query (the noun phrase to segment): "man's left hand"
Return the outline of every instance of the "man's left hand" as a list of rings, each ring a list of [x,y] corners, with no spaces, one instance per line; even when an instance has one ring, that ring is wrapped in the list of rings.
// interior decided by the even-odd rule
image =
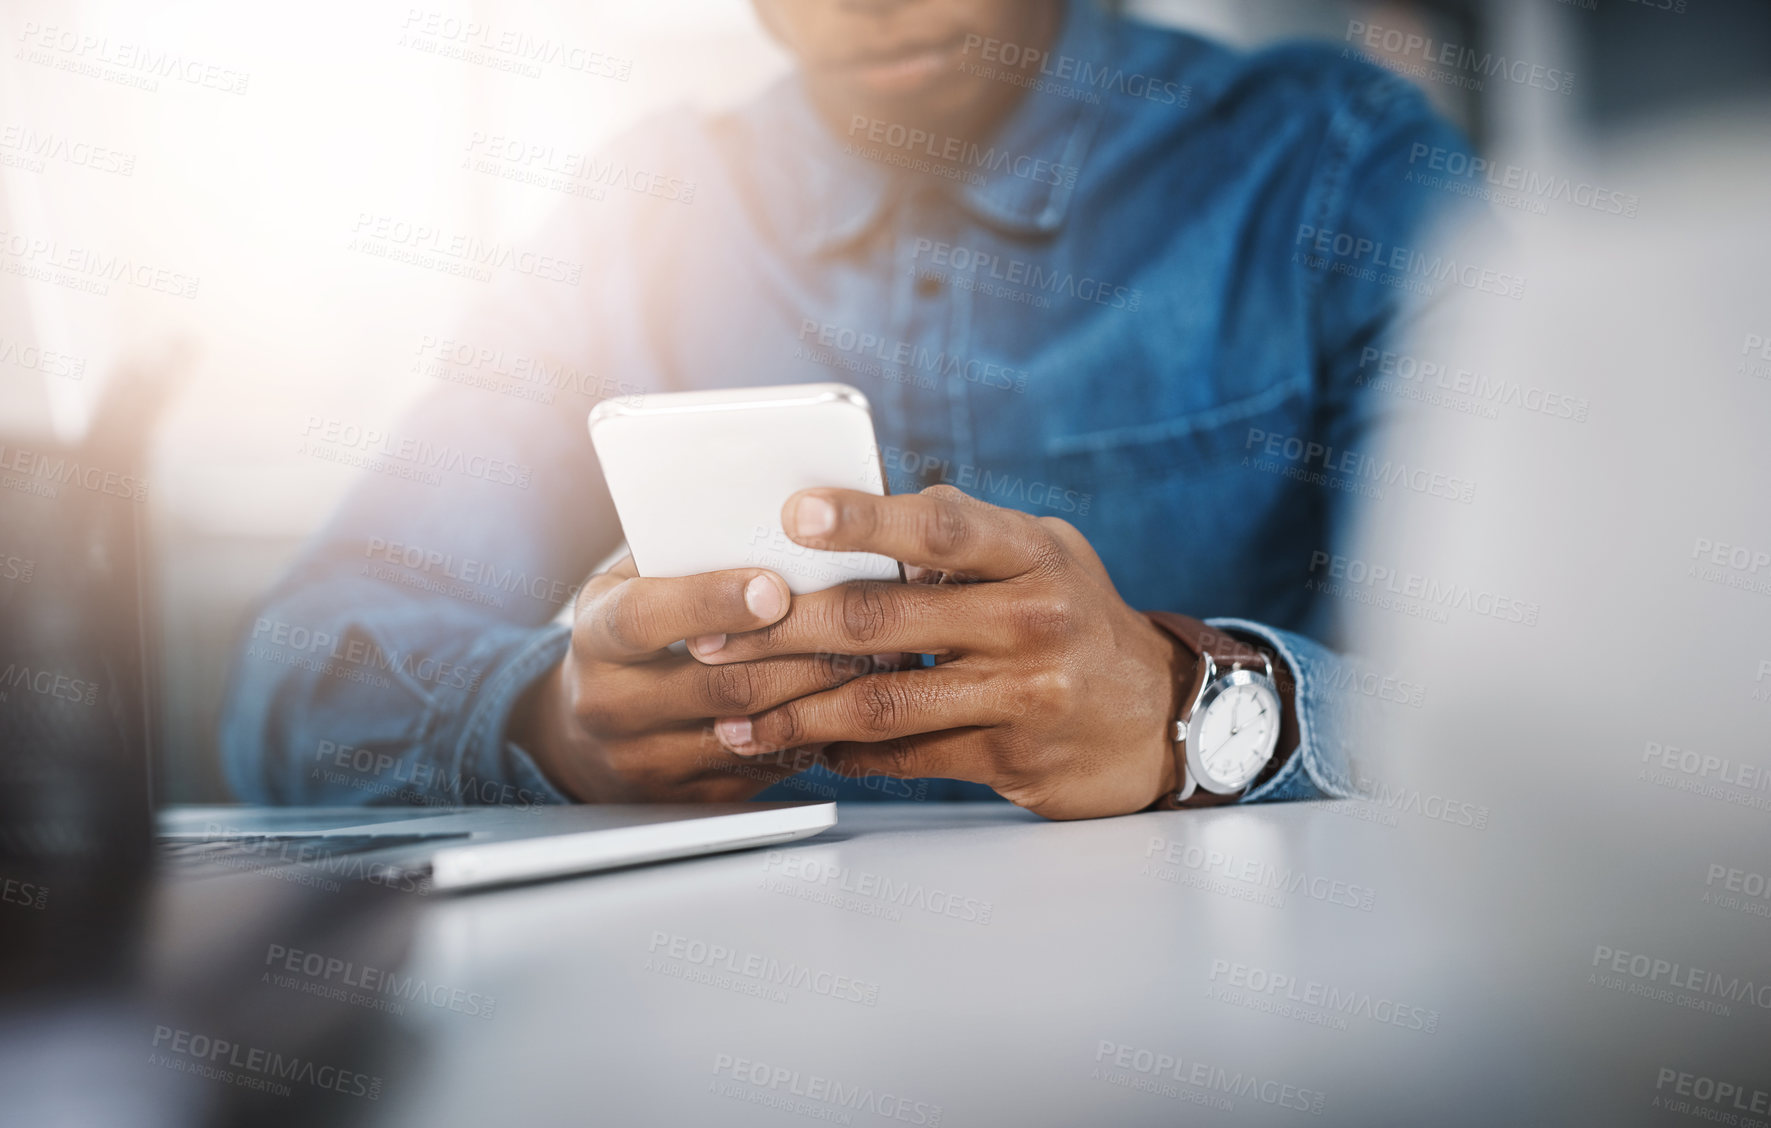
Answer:
[[[785,749],[824,745],[821,760],[840,774],[954,778],[985,783],[1007,799],[1050,818],[1085,818],[1138,811],[1177,786],[1171,733],[1181,681],[1192,671],[1192,658],[1120,597],[1088,540],[1069,522],[992,506],[947,485],[912,495],[884,497],[826,488],[797,493],[783,507],[784,529],[808,548],[876,553],[905,563],[920,582],[853,582],[793,599],[787,616],[760,631],[690,640],[691,653],[716,665],[782,655],[920,653],[936,655],[936,666],[870,674],[749,717],[722,718],[715,726],[721,742],[739,754],[762,756]]]

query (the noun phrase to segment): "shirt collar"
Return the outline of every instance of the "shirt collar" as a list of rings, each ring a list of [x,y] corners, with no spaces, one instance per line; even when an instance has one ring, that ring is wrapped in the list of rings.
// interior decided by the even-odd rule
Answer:
[[[1012,234],[1027,236],[1049,235],[1063,226],[1082,170],[1082,164],[1100,115],[1100,93],[1071,85],[1065,78],[1039,79],[1050,84],[1051,90],[1029,89],[984,149],[992,157],[979,182],[964,186],[957,195],[979,219]],[[1098,0],[1071,0],[1065,5],[1064,24],[1049,56],[1054,68],[1063,60],[1085,60],[1094,68],[1106,63],[1110,16],[1101,10]]]
[[[895,168],[861,154],[819,118],[797,75],[774,91],[785,125],[781,137],[789,142],[775,173],[789,179],[770,194],[776,202],[798,201],[781,219],[789,236],[804,252],[819,253],[841,249],[871,229],[913,184],[924,181],[939,186],[982,221],[1013,235],[1028,237],[1052,234],[1064,224],[1100,110],[1099,99],[1029,89],[992,138],[976,147],[980,166],[966,184]],[[1111,17],[1093,0],[1067,0],[1063,27],[1050,55],[1054,59],[1073,58],[1098,66],[1104,62]],[[1052,79],[1064,91],[1063,79]]]

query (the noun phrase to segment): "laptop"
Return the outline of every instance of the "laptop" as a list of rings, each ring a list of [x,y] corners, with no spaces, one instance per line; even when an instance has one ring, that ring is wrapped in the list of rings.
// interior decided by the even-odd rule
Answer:
[[[468,890],[788,842],[815,835],[836,823],[835,803],[778,802],[657,805],[538,806],[523,808],[284,808],[176,806],[161,810],[157,820],[160,851],[173,870],[196,874],[291,866],[331,876],[428,891]]]
[[[135,473],[146,464],[146,441],[174,376],[133,371],[107,389],[72,426],[57,429],[44,406],[35,419],[0,418],[0,446],[16,464],[50,468],[0,488],[0,525],[8,534],[0,560],[0,748],[0,872],[42,879],[32,885],[73,891],[100,876],[120,891],[145,886],[155,856],[145,848],[150,834],[157,838],[161,872],[178,878],[273,868],[294,881],[359,878],[442,891],[466,890],[787,842],[817,834],[836,823],[834,802],[791,802],[617,806],[274,808],[211,806],[155,808],[153,606],[140,499],[67,486],[54,467],[100,466]],[[26,402],[23,386],[40,374],[11,372],[5,381],[8,405]],[[31,296],[0,293],[8,304]]]

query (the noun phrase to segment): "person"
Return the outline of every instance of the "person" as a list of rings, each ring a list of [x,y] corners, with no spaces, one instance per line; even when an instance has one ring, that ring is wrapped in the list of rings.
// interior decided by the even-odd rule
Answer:
[[[367,440],[354,420],[312,417],[302,436],[371,470],[250,619],[223,715],[224,761],[241,796],[268,802],[614,802],[764,798],[936,799],[998,796],[1055,819],[1142,811],[1183,791],[1175,731],[1202,667],[1197,650],[1144,612],[1182,612],[1269,662],[1282,699],[1283,728],[1251,787],[1194,793],[1187,804],[1342,796],[1350,792],[1333,600],[1318,591],[1316,564],[1347,535],[1360,492],[1332,472],[1374,445],[1384,411],[1362,379],[1361,360],[1415,313],[1435,284],[1406,268],[1444,201],[1411,177],[1411,152],[1464,150],[1465,142],[1409,83],[1334,46],[1293,44],[1247,53],[1129,18],[1091,0],[755,0],[760,19],[797,62],[792,74],[734,112],[664,114],[600,155],[606,198],[570,202],[481,313],[419,356],[437,386],[398,427]],[[783,525],[804,546],[880,553],[906,563],[913,583],[853,584],[791,599],[780,577],[758,567],[673,579],[642,577],[626,558],[579,582],[618,547],[621,534],[584,430],[585,411],[599,396],[835,379],[859,386],[872,403],[892,496],[815,489],[785,501]],[[879,654],[933,655],[932,663],[872,661]]]

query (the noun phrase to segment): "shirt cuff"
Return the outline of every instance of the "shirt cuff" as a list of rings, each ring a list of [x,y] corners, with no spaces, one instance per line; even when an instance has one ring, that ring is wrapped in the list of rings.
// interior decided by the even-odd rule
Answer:
[[[471,805],[500,805],[520,808],[570,802],[542,773],[530,755],[505,736],[512,708],[533,683],[562,660],[570,646],[570,628],[552,624],[542,628],[498,628],[482,640],[468,664],[488,671],[481,685],[457,711],[441,710],[439,714],[460,716],[458,734],[442,734],[435,747],[442,748],[455,777],[458,801]]]
[[[1333,701],[1335,672],[1350,661],[1309,638],[1238,618],[1219,618],[1208,621],[1215,627],[1251,635],[1263,641],[1289,668],[1295,684],[1294,696],[1300,744],[1269,780],[1246,793],[1240,801],[1253,802],[1316,798],[1350,798],[1354,793],[1349,769],[1353,723]]]

